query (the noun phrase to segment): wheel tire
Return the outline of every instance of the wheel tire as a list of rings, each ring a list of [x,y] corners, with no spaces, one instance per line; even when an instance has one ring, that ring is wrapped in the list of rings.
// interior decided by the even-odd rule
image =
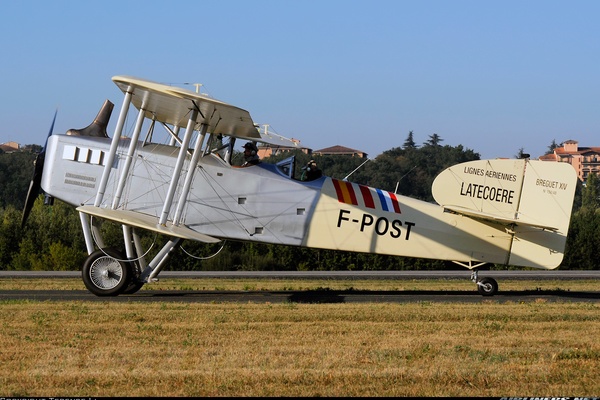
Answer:
[[[498,284],[496,280],[492,278],[486,277],[487,278],[482,278],[477,284],[479,293],[484,296],[492,296],[496,294],[498,290]]]
[[[115,296],[121,293],[126,289],[130,282],[130,267],[128,262],[120,261],[124,258],[120,252],[115,249],[109,248],[94,251],[86,260],[83,266],[82,273],[83,282],[89,291],[98,296]]]
[[[121,293],[126,294],[133,294],[140,290],[144,286],[145,282],[137,281],[141,275],[142,271],[140,266],[137,262],[133,261],[128,263],[130,270],[130,278],[129,283],[126,289]]]

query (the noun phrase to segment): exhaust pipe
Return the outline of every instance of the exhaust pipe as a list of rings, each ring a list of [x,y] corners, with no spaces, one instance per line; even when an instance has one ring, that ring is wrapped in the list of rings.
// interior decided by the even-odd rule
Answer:
[[[84,136],[103,137],[107,138],[109,137],[106,131],[107,126],[114,106],[114,104],[106,99],[103,105],[93,122],[88,126],[82,129],[71,129],[66,132],[66,135],[79,136]]]

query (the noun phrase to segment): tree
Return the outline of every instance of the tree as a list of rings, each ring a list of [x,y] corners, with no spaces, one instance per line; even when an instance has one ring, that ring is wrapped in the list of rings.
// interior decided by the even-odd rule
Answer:
[[[597,174],[591,172],[587,177],[584,189],[582,195],[582,209],[587,209],[591,211],[594,211],[600,208],[600,181]]]
[[[24,205],[26,196],[30,181],[32,177],[34,169],[33,163],[36,156],[35,154],[23,151],[0,154],[0,207],[5,207],[9,205],[13,205],[18,209],[22,209]]]
[[[424,145],[429,146],[439,146],[440,142],[444,141],[443,140],[438,134],[434,133],[435,134],[429,135],[429,140],[424,143]]]
[[[548,149],[545,154],[550,154],[554,153],[554,150],[560,146],[556,143],[555,139],[553,139],[551,143],[548,147]]]
[[[570,225],[570,229],[565,252],[565,259],[562,264],[566,269],[596,269],[600,268],[600,262],[597,256],[597,250],[600,246],[600,181],[597,174],[589,174],[585,186],[582,190],[581,201],[581,208],[573,214]]]
[[[15,254],[18,253],[21,239],[20,224],[20,212],[11,205],[10,205],[5,208],[6,209],[0,208],[0,270],[7,269],[10,265]]]
[[[522,147],[520,148],[519,148],[518,152],[515,156],[515,158],[519,159],[528,158],[530,157],[530,154],[524,152],[524,148]]]
[[[408,134],[407,138],[402,146],[404,150],[415,149],[417,148],[417,146],[414,140],[413,133],[412,129]]]

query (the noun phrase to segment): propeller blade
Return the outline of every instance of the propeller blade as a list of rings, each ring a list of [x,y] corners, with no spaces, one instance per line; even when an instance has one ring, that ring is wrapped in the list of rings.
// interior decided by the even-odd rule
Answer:
[[[53,133],[53,131],[57,115],[58,110],[56,110],[54,115],[52,123],[45,141],[43,148],[41,152],[45,154],[46,147],[47,145],[48,139]]]
[[[41,187],[41,180],[43,172],[43,168],[45,159],[45,155],[48,138],[52,135],[57,114],[56,110],[48,135],[42,149],[38,154],[34,162],[34,171],[32,179],[31,179],[22,215],[21,228],[24,227],[34,203],[40,193]]]

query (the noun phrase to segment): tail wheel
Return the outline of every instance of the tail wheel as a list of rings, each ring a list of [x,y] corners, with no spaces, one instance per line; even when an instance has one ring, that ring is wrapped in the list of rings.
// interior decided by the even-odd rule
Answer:
[[[127,288],[130,283],[130,267],[128,262],[122,261],[123,257],[121,253],[115,249],[110,248],[98,250],[91,254],[85,261],[82,271],[82,276],[84,284],[89,291],[98,296],[115,296],[121,293]]]
[[[496,280],[492,278],[486,277],[481,279],[481,280],[477,282],[478,290],[479,293],[484,296],[492,296],[496,294],[498,290],[498,284]]]

